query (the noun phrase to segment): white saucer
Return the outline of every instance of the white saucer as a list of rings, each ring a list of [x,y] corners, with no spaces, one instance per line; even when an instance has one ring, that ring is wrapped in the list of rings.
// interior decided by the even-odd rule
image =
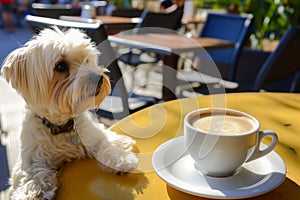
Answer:
[[[220,199],[225,199],[246,198],[260,195],[272,190],[280,185],[284,181],[286,173],[285,164],[279,155],[273,151],[265,156],[256,160],[245,164],[233,175],[228,177],[220,178],[211,177],[204,175],[194,167],[194,162],[191,157],[187,154],[184,142],[184,138],[181,136],[168,141],[157,148],[153,155],[152,161],[153,167],[158,175],[166,182],[173,187],[184,192],[195,195],[204,197]]]

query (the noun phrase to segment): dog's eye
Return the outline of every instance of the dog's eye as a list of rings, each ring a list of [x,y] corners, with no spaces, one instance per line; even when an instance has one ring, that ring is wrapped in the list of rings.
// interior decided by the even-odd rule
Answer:
[[[55,69],[55,70],[62,73],[62,72],[66,72],[68,70],[68,66],[66,62],[65,61],[61,61],[57,63],[56,62]]]

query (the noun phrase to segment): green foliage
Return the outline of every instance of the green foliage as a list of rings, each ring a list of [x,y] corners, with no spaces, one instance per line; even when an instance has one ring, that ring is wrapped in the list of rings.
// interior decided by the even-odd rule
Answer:
[[[194,5],[198,8],[203,8],[220,9],[227,9],[231,10],[233,7],[236,8],[241,9],[242,5],[242,1],[240,0],[194,0]]]
[[[130,6],[131,4],[131,0],[110,0],[108,1],[110,5],[121,6]]]
[[[286,31],[290,25],[299,25],[300,0],[253,0],[251,1],[249,0],[249,7],[245,11],[254,14],[254,29],[255,31],[251,37],[252,41],[256,41],[255,49],[261,48],[261,40],[265,38],[272,40],[276,39],[280,39]]]
[[[254,48],[261,49],[261,43],[262,39],[267,38],[272,40],[276,39],[280,39],[290,25],[299,26],[300,24],[300,0],[194,0],[199,6],[212,8],[219,9],[226,9],[230,12],[245,13],[252,13],[254,17],[254,31],[250,38],[255,43]]]

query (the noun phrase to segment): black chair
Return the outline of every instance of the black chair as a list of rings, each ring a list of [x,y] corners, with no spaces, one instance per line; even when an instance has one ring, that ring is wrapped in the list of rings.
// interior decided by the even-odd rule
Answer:
[[[73,8],[71,4],[51,4],[37,3],[33,3],[31,6],[31,10],[32,14],[42,17],[45,17],[59,19],[59,16],[63,15],[72,16],[80,15],[81,13],[81,9],[80,7],[76,8]]]
[[[279,44],[275,50],[268,58],[265,63],[264,63],[255,80],[251,91],[258,91],[261,89],[265,89],[268,91],[273,91],[296,92],[298,88],[297,87],[299,83],[300,77],[300,65],[299,61],[300,43],[300,27],[291,26],[284,35],[281,39]],[[286,85],[279,84],[274,87],[275,82],[281,81],[285,80]]]
[[[112,48],[107,38],[106,31],[104,27],[101,23],[93,23],[73,22],[60,20],[27,15],[25,19],[27,23],[32,29],[33,33],[37,34],[40,30],[44,28],[53,26],[57,26],[62,29],[77,28],[85,31],[87,35],[89,35],[96,44],[101,54],[99,58],[99,64],[105,66],[109,69],[110,73],[111,80],[112,86],[112,94],[104,99],[104,101],[101,105],[97,112],[101,116],[113,119],[119,119],[128,115],[136,111],[156,103],[157,99],[153,97],[143,96],[138,95],[134,94],[128,94],[126,90],[122,74],[116,59],[115,53]]]
[[[144,9],[135,8],[129,7],[115,7],[117,8],[112,11],[111,16],[125,17],[129,18],[140,17],[144,10]]]
[[[144,10],[141,16],[142,20],[136,27],[134,30],[135,35],[136,34],[155,33],[173,33],[180,27],[183,14],[183,13],[182,9],[178,9],[174,11],[169,13],[159,12],[153,12],[146,10]],[[122,54],[119,58],[119,60],[126,64],[131,66],[136,67],[141,64],[150,63],[156,63],[161,59],[160,57],[156,55],[152,57],[147,56],[147,59],[143,59],[142,55],[143,51],[141,52],[136,53],[131,50],[127,53]]]
[[[159,30],[160,32],[158,33],[165,32],[173,32],[177,30],[181,25],[181,21],[183,14],[183,10],[181,9],[176,9],[175,11],[171,12],[153,12],[146,10],[145,9],[141,15],[142,20],[136,27],[136,34],[151,33],[158,31],[156,29],[152,30],[150,29],[144,29],[142,28],[149,27],[154,27],[168,29],[166,30]]]

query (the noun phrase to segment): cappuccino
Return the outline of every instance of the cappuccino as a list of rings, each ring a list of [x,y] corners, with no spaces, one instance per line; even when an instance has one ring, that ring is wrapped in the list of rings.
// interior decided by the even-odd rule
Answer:
[[[203,115],[193,121],[192,126],[195,128],[207,133],[224,134],[240,134],[248,132],[254,129],[255,125],[255,122],[250,118],[246,116],[238,115],[234,115],[226,114],[228,115],[220,114],[206,114],[208,115]]]
[[[204,108],[202,109],[194,110],[186,115],[184,121],[184,129],[185,145],[189,154],[193,159],[197,170],[199,169],[202,173],[209,176],[222,177],[229,176],[233,174],[245,163],[261,157],[271,152],[275,147],[278,141],[278,138],[275,132],[270,130],[259,130],[260,125],[258,120],[249,114],[236,110],[221,108]],[[272,141],[269,146],[261,150],[260,147],[262,140],[265,136],[272,137]]]

